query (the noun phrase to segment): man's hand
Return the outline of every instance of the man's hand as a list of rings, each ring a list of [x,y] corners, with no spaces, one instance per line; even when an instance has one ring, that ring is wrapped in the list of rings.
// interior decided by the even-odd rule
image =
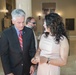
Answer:
[[[6,74],[9,75],[15,75],[12,73],[8,73],[10,74]]]
[[[33,64],[30,68],[30,75],[33,75],[35,70],[35,66]]]

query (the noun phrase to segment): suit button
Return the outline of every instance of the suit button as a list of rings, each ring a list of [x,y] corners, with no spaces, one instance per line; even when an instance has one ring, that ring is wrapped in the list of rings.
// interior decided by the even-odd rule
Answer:
[[[23,66],[23,64],[20,65]]]

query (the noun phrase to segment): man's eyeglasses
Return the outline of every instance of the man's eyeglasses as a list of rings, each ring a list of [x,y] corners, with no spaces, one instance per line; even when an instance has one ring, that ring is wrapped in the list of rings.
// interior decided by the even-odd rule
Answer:
[[[32,24],[36,24],[36,22],[31,22]]]

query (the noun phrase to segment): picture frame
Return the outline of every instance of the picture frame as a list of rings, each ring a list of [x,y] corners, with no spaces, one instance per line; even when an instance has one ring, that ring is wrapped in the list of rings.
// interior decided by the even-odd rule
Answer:
[[[66,29],[69,30],[74,31],[75,29],[75,19],[73,18],[66,18],[65,21]]]

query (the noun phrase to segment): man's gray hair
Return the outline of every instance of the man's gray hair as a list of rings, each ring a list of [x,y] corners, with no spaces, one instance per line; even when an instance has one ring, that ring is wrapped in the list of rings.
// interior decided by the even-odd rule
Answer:
[[[14,9],[11,14],[12,18],[12,20],[16,20],[16,17],[25,17],[25,12],[21,9]]]

